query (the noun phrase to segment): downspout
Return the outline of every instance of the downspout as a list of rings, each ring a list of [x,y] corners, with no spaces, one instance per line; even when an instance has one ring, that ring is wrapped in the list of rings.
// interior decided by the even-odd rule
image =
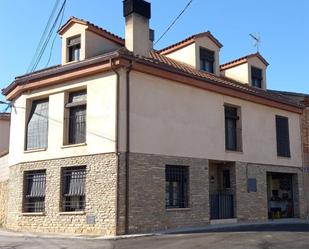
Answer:
[[[129,159],[130,153],[130,73],[132,69],[133,62],[131,59],[128,67],[126,67],[126,153],[125,174],[126,178],[125,185],[125,234],[129,234],[129,173],[130,157]]]
[[[116,235],[118,235],[118,231],[119,211],[119,184],[120,176],[119,178],[120,168],[120,162],[119,155],[120,157],[119,148],[119,119],[120,113],[119,115],[120,110],[119,106],[119,98],[120,79],[120,75],[118,71],[114,68],[113,60],[111,58],[110,61],[110,66],[113,72],[115,73],[116,77],[116,95],[115,108],[116,112],[115,123],[115,154],[117,158],[116,175],[117,179],[116,180],[116,195],[115,206],[116,212],[115,217],[116,231]]]

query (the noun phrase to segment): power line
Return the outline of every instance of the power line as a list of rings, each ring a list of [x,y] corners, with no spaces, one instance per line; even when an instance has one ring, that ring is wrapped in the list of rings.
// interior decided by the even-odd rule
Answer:
[[[49,64],[52,56],[52,53],[54,45],[57,35],[57,33],[56,33],[53,39],[50,51],[49,57],[47,62],[46,64],[46,68]],[[60,23],[59,21],[58,31],[59,30],[62,24],[65,11],[65,5],[62,12]]]
[[[27,72],[30,72],[30,70],[33,66],[44,41],[44,40],[46,37],[46,35],[51,24],[53,18],[55,14],[60,0],[56,0],[56,1],[53,8],[51,13],[49,17],[43,32],[41,36],[40,40],[37,46],[35,53],[27,70]]]
[[[169,31],[180,18],[185,12],[189,7],[192,4],[193,0],[190,0],[185,7],[180,13],[174,20],[171,24],[160,37],[155,43],[154,45],[156,45]]]
[[[64,9],[65,5],[67,1],[68,0],[64,0],[62,5],[60,9],[52,26],[45,41],[35,62],[35,63],[31,69],[31,72],[33,72],[37,67],[42,57],[49,42],[54,30],[55,30],[56,24],[57,24],[60,17]]]

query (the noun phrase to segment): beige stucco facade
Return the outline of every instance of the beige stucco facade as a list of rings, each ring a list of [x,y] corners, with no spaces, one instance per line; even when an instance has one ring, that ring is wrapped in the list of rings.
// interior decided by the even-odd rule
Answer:
[[[237,81],[244,84],[248,84],[248,85],[252,86],[252,82],[251,71],[252,66],[258,68],[262,70],[262,79],[263,77],[261,88],[265,90],[267,89],[267,80],[266,76],[267,66],[257,57],[259,56],[252,56],[247,58],[245,62],[228,68],[223,70],[221,70],[221,74],[226,77]]]
[[[215,61],[214,64],[214,74],[218,75],[219,77],[220,73],[220,69],[219,67],[220,63],[220,59],[219,55],[220,53],[220,49],[217,44],[215,44],[208,36],[205,36],[196,38],[192,44],[183,47],[165,55],[168,57],[192,66],[193,67],[198,70],[200,70],[200,48],[205,48],[210,50],[214,52]]]
[[[131,72],[131,112],[131,148],[132,152],[191,157],[219,160],[238,161],[254,163],[301,167],[302,163],[300,125],[300,115],[222,95],[144,74]],[[231,104],[240,107],[241,112],[243,152],[229,152],[225,150],[224,111],[224,104]],[[275,115],[281,115],[289,118],[291,158],[277,158]]]
[[[75,156],[86,155],[111,152],[115,152],[115,131],[116,76],[112,73],[102,75],[102,74],[70,82],[54,87],[46,89],[42,89],[22,95],[15,101],[16,111],[12,113],[11,140],[10,145],[9,164],[14,165],[23,162],[35,161]],[[71,92],[81,89],[87,89],[87,126],[86,143],[75,146],[64,146],[64,141],[65,127],[64,123],[65,95]],[[48,146],[46,150],[36,151],[25,151],[25,128],[27,113],[31,105],[31,100],[45,98],[49,97],[49,111]]]

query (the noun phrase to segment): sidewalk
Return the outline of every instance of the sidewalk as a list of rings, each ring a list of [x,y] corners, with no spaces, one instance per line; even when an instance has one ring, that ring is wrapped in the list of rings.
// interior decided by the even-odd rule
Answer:
[[[44,234],[21,232],[16,232],[4,229],[0,227],[0,236],[19,237],[43,238],[62,239],[72,239],[95,240],[116,240],[132,238],[137,238],[151,236],[157,236],[178,234],[199,233],[206,232],[213,233],[219,232],[256,231],[260,229],[263,230],[267,229],[271,231],[276,228],[286,229],[290,227],[292,228],[293,225],[301,226],[303,230],[304,226],[309,233],[309,220],[299,219],[281,219],[279,220],[272,220],[261,222],[248,222],[228,224],[212,224],[202,227],[194,227],[184,228],[170,229],[151,233],[139,234],[135,234],[116,236],[91,236],[81,235],[59,234]]]

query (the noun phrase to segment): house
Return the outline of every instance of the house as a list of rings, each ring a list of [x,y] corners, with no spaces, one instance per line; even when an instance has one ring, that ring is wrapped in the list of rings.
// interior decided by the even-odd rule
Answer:
[[[267,91],[266,71],[268,63],[260,54],[253,54],[220,66],[220,49],[223,45],[209,32],[200,33],[159,51],[153,50],[153,33],[150,29],[151,7],[148,2],[141,0],[124,0],[125,40],[87,21],[71,17],[59,31],[62,41],[62,61],[60,65],[18,77],[2,92],[13,105],[18,107],[11,117],[11,138],[9,158],[10,173],[6,227],[18,231],[46,232],[111,235],[145,232],[179,227],[202,226],[210,223],[252,221],[286,217],[305,217],[302,167],[303,163],[300,124],[304,106],[290,98]]]
[[[8,159],[9,145],[10,123],[10,114],[8,113],[0,113],[0,225],[5,222],[7,210],[7,192],[8,194],[7,186],[9,175]]]
[[[271,92],[288,97],[297,101],[305,106],[305,108],[302,115],[301,116],[301,129],[303,148],[302,147],[303,153],[303,163],[304,187],[306,210],[306,215],[308,219],[309,217],[309,94],[298,93],[292,92],[278,91],[274,91],[272,90]]]

